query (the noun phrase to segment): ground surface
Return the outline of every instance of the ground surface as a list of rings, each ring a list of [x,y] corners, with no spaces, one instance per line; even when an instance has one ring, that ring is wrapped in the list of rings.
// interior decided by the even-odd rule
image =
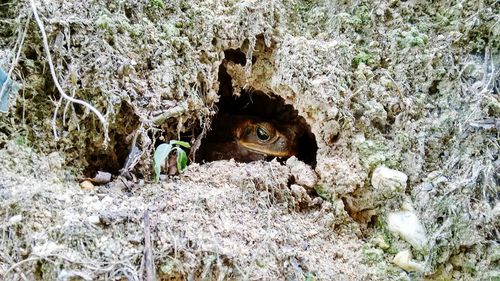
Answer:
[[[162,184],[131,184],[129,191],[124,182],[118,181],[94,190],[83,190],[72,180],[65,181],[61,158],[56,154],[41,158],[29,150],[10,145],[1,151],[2,163],[1,196],[5,213],[10,219],[4,225],[2,247],[9,250],[2,253],[2,259],[12,262],[13,268],[2,268],[2,275],[9,280],[21,278],[52,280],[78,275],[84,279],[127,277],[132,280],[145,279],[141,266],[144,253],[144,216],[148,212],[153,254],[159,276],[183,276],[187,278],[242,279],[260,280],[295,278],[313,275],[320,279],[367,279],[369,269],[358,261],[362,260],[359,240],[354,233],[346,229],[340,234],[334,217],[335,211],[331,203],[318,201],[313,208],[301,212],[297,199],[285,192],[287,185],[279,180],[288,177],[289,169],[275,162],[268,163],[240,164],[224,161],[200,167],[190,167],[181,179]],[[26,255],[30,257],[23,262],[15,264],[13,259],[23,260]],[[262,181],[262,174],[268,174],[267,180]]]
[[[0,66],[21,87],[17,96],[12,96],[8,113],[0,114],[0,277],[9,280],[94,280],[119,279],[142,280],[154,275],[166,280],[498,280],[500,255],[499,152],[500,103],[499,98],[500,2],[496,1],[324,1],[163,1],[34,1],[45,30],[57,78],[64,92],[93,104],[105,117],[104,127],[89,109],[63,101],[48,70],[46,50],[30,2],[10,1],[0,4]],[[217,111],[230,113],[219,99],[241,95],[251,96],[265,93],[296,110],[299,121],[309,126],[318,146],[314,168],[299,161],[240,163],[225,161],[203,164],[190,162],[184,174],[152,183],[152,157],[156,144],[176,138],[191,142],[193,152],[203,140]],[[112,183],[83,190],[77,179],[99,170],[114,173]],[[268,113],[277,119],[292,121],[286,112],[275,109]]]

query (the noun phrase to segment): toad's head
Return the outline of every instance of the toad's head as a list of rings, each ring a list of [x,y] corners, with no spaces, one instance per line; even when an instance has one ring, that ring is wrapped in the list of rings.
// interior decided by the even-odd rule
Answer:
[[[236,126],[233,133],[239,146],[255,152],[277,157],[289,157],[295,155],[297,152],[297,131],[291,126],[278,126],[269,122],[263,122],[247,119]]]

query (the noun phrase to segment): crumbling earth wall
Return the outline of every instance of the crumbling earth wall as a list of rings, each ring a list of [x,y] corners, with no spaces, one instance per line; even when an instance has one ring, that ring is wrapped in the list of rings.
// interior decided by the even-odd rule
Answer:
[[[430,4],[426,1],[269,1],[203,1],[199,2],[150,0],[146,1],[35,1],[46,31],[58,81],[68,94],[88,101],[107,117],[106,129],[87,108],[62,101],[48,70],[42,39],[29,2],[7,1],[0,10],[0,67],[7,71],[14,65],[12,79],[22,86],[8,113],[0,115],[2,228],[0,275],[8,279],[120,278],[143,279],[153,260],[158,275],[164,278],[259,279],[285,278],[330,280],[415,278],[470,279],[498,278],[498,202],[499,44],[498,3],[494,1],[443,1]],[[191,165],[183,176],[168,179],[162,184],[151,184],[151,154],[158,140],[182,139],[192,142],[194,151],[210,128],[219,97],[221,64],[225,66],[235,95],[243,91],[258,91],[277,96],[294,107],[309,125],[318,145],[313,181],[300,181],[301,169],[311,170],[299,162],[238,164],[228,161]],[[101,168],[119,175],[134,144],[140,152],[131,171],[137,180],[118,179],[106,186],[87,191],[79,190],[74,178]],[[424,230],[423,242],[394,228],[389,219],[402,212],[417,219]],[[226,50],[236,50],[244,55],[244,64],[225,59]],[[397,259],[409,250],[412,255],[404,264]],[[110,141],[103,141],[107,128]]]

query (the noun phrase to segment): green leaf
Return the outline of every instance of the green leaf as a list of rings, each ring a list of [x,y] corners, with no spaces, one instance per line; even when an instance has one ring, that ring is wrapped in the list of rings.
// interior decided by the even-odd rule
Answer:
[[[180,174],[186,167],[187,165],[187,156],[185,151],[178,147],[176,147],[177,155],[177,169]]]
[[[165,165],[165,161],[167,161],[170,154],[175,149],[177,156],[177,169],[180,174],[187,166],[187,156],[185,151],[180,147],[189,148],[190,148],[190,144],[187,142],[176,140],[172,140],[167,144],[165,143],[158,146],[155,151],[154,154],[153,168],[154,172],[154,181],[158,183],[161,172],[161,168]],[[174,147],[174,145],[182,146],[178,147]]]
[[[158,182],[161,171],[161,167],[165,164],[165,161],[172,150],[172,145],[170,144],[160,144],[156,149],[154,155],[153,169],[154,171],[155,182]]]
[[[178,145],[186,148],[190,148],[191,147],[189,143],[187,142],[176,140],[172,140],[168,143],[171,145]]]
[[[306,281],[315,281],[315,277],[312,273],[308,272],[304,274],[305,280]]]

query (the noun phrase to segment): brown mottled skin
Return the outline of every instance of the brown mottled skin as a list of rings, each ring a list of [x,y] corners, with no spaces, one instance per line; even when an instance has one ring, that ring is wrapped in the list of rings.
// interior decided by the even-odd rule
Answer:
[[[251,151],[277,157],[289,157],[296,154],[297,148],[295,138],[296,140],[296,130],[294,130],[285,126],[278,126],[270,122],[259,121],[249,118],[247,118],[235,126],[233,130],[233,134],[238,145]]]
[[[289,157],[297,153],[297,135],[298,129],[292,124],[281,124],[277,122],[261,120],[261,118],[249,116],[228,116],[219,117],[216,124],[214,124],[212,134],[207,138],[204,152],[205,160],[209,161],[234,158],[237,161],[246,162],[260,160],[264,160],[270,157]]]

